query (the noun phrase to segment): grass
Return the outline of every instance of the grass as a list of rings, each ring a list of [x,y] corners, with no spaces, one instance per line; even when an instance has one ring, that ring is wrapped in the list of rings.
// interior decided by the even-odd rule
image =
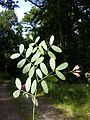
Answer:
[[[49,94],[48,94],[45,96],[49,101],[56,109],[60,110],[64,117],[65,116],[67,119],[72,120],[90,120],[90,86],[86,84],[79,84],[75,83],[73,84],[67,83],[63,84],[51,83],[49,85]],[[23,120],[31,120],[32,112],[32,102],[30,107],[29,108],[27,101],[26,103],[26,99],[24,97],[20,96],[21,97],[17,99],[13,99],[13,101],[16,107],[19,114],[21,115],[22,119]],[[15,86],[14,81],[11,81],[8,86],[10,93],[11,93],[15,90],[16,90]],[[40,92],[39,95],[40,97]]]
[[[76,83],[72,84],[67,83],[63,84],[52,84],[48,87],[50,87],[50,91],[48,95],[49,99],[55,108],[59,109],[60,110],[65,111],[62,114],[67,117],[72,119],[73,120],[89,120],[90,118],[90,86],[86,84],[78,84]]]

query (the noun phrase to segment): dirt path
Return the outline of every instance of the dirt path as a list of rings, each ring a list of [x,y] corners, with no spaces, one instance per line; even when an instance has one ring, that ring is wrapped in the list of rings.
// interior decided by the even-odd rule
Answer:
[[[11,103],[11,98],[8,97],[7,86],[7,84],[2,84],[0,87],[0,120],[21,120],[15,110],[15,109]]]
[[[22,120],[19,116],[15,110],[15,109],[11,102],[12,98],[8,97],[7,86],[7,84],[2,84],[0,87],[0,120]],[[43,97],[39,97],[38,99],[39,103],[39,105],[36,109],[36,119],[34,120],[72,120],[70,119],[64,118],[63,114],[61,113],[63,112],[56,109]],[[28,99],[28,103],[30,107],[31,105],[32,104],[30,99]]]
[[[67,120],[67,119],[64,118],[64,116],[62,115],[62,112],[56,109],[52,105],[48,103],[48,101],[44,97],[41,97],[38,99],[39,100],[39,105],[36,111],[38,113],[38,120]],[[69,120],[69,119],[68,120]]]

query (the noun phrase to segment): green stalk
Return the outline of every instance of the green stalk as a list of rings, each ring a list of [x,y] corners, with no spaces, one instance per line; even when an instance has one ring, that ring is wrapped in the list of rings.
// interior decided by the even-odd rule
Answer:
[[[37,89],[34,96],[33,108],[33,120],[35,120],[35,103],[37,91]]]
[[[35,120],[35,104],[33,102],[33,120]],[[35,99],[35,98],[34,97],[34,99]]]

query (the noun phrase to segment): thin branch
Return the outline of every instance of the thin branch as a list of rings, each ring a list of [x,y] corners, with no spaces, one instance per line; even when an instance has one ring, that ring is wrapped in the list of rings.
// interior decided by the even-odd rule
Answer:
[[[43,9],[40,7],[43,7],[36,4],[36,3],[31,0],[27,0],[30,2],[34,5],[40,9]],[[26,0],[25,0],[26,2],[28,1]]]

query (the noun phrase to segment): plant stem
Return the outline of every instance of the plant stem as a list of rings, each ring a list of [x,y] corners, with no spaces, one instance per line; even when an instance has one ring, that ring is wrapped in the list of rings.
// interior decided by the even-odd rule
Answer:
[[[55,70],[51,72],[47,75],[41,79],[37,81],[39,82],[45,79],[55,71]]]
[[[35,106],[36,108],[35,103],[36,99],[37,89],[35,92],[33,105],[33,120],[35,120]]]
[[[35,120],[35,104],[33,102],[33,120]],[[35,98],[34,97],[34,99],[35,99]]]

